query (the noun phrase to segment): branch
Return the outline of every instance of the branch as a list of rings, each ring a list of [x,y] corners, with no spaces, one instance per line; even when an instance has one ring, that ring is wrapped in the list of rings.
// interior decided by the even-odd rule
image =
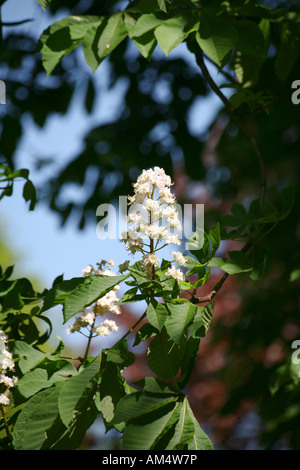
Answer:
[[[197,304],[195,303],[211,302],[223,285],[229,276],[229,274],[225,272],[221,278],[216,284],[210,293],[205,296],[201,297],[193,297],[191,300],[192,303]],[[253,243],[247,242],[244,246],[240,251],[244,253],[245,253],[251,248],[252,244]]]

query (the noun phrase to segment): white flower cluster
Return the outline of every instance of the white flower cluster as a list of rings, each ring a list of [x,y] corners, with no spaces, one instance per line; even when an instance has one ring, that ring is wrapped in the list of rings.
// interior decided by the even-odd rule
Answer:
[[[0,395],[0,404],[5,405],[9,405],[10,401],[10,388],[14,386],[18,379],[14,376],[9,373],[15,370],[15,364],[12,355],[6,348],[6,344],[8,340],[4,332],[0,329],[0,390],[4,390]]]
[[[153,273],[153,269],[159,265],[160,261],[155,252],[168,245],[180,245],[181,241],[175,231],[182,232],[182,226],[179,214],[176,205],[176,200],[170,189],[173,184],[170,177],[165,172],[162,168],[154,167],[154,169],[143,170],[142,174],[138,177],[136,183],[133,183],[134,192],[134,196],[128,196],[130,208],[127,218],[129,229],[122,234],[122,239],[126,245],[126,249],[132,253],[141,252],[143,256],[142,261],[142,268],[146,271],[148,276],[151,277]],[[184,280],[184,275],[182,271],[173,266],[167,270],[167,276],[171,276],[178,280]],[[180,266],[185,266],[186,260],[179,251],[171,253],[174,255],[174,261]],[[150,244],[147,244],[145,240],[150,240]]]
[[[109,312],[118,315],[122,312],[118,304],[119,299],[117,293],[120,287],[117,285],[105,295],[90,306],[84,309],[80,316],[76,318],[75,322],[68,327],[67,333],[81,332],[81,328],[90,328],[95,335],[106,336],[113,332],[117,332],[120,328],[116,325],[115,321],[106,319],[101,324],[96,325],[97,318],[100,317]],[[83,269],[84,277],[93,274],[99,274],[109,276],[115,276],[115,273],[109,268],[116,264],[113,260],[106,261],[102,260],[98,265],[97,269],[90,265]],[[123,264],[119,269],[127,269],[127,265]]]

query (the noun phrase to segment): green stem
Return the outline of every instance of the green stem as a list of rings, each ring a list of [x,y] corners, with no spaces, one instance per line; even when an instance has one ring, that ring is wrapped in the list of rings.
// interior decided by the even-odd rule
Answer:
[[[95,313],[95,317],[92,325],[91,326],[90,333],[88,337],[87,347],[86,348],[84,356],[82,360],[83,363],[86,359],[87,359],[91,342],[93,335],[93,330],[95,323],[96,319],[96,315]]]
[[[8,438],[12,439],[12,437],[9,430],[8,424],[6,418],[5,406],[2,403],[1,405],[1,410],[4,422],[4,425]]]
[[[131,333],[146,316],[146,311],[145,311],[142,316],[138,319],[132,327],[120,338],[112,348],[112,349],[116,347]]]

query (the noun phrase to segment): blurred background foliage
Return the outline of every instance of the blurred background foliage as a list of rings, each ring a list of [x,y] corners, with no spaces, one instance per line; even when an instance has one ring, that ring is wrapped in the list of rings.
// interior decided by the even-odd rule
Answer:
[[[233,201],[247,205],[259,195],[259,170],[251,147],[221,103],[210,125],[203,131],[198,131],[197,122],[202,117],[192,110],[212,93],[189,51],[165,58],[158,51],[149,62],[124,41],[106,60],[105,79],[108,91],[120,82],[125,84],[122,104],[115,118],[99,126],[94,109],[101,84],[105,72],[93,75],[88,72],[77,50],[68,55],[46,81],[35,37],[6,28],[6,34],[2,37],[0,62],[9,100],[1,120],[0,160],[14,170],[15,166],[15,152],[26,131],[23,118],[29,115],[41,129],[52,114],[66,115],[79,91],[84,100],[87,113],[94,114],[95,125],[85,134],[81,149],[65,164],[51,160],[35,160],[35,171],[51,165],[53,175],[37,189],[39,203],[48,205],[60,218],[62,225],[71,217],[79,229],[88,229],[90,221],[95,225],[95,212],[98,205],[105,202],[117,202],[118,196],[131,194],[132,183],[143,168],[158,165],[173,177],[178,203],[205,203],[205,223],[209,227],[229,211]],[[251,91],[271,98],[262,104],[242,103],[236,111],[256,139],[266,165],[268,186],[266,201],[275,205],[280,189],[293,184],[296,188],[295,206],[288,217],[266,237],[268,254],[265,276],[256,283],[242,275],[231,277],[218,292],[215,317],[208,335],[201,344],[198,361],[190,383],[188,393],[194,412],[218,449],[300,449],[300,391],[299,380],[291,364],[292,342],[300,336],[299,299],[299,280],[290,281],[290,273],[299,267],[299,199],[300,107],[291,102],[291,85],[294,80],[300,80],[299,43],[300,12],[296,2],[281,2],[280,6],[289,13],[295,30],[293,56],[288,55],[289,44],[281,56],[280,71],[289,68],[285,74],[276,73],[275,63],[280,51],[280,31],[274,27],[270,52]],[[108,15],[127,2],[82,0],[52,0],[44,15]],[[136,362],[126,373],[128,382],[144,377],[145,361],[142,350]],[[86,447],[104,447],[96,432],[87,436]],[[82,190],[80,198],[72,198],[66,190],[71,186]],[[217,83],[228,83],[227,79],[211,65]],[[205,288],[209,290],[220,276],[218,270]],[[227,241],[223,246],[224,253],[237,245]],[[130,327],[134,316],[129,310],[125,321]],[[233,75],[230,61],[225,72]],[[279,2],[264,2],[275,8]],[[204,104],[197,113],[206,112]]]

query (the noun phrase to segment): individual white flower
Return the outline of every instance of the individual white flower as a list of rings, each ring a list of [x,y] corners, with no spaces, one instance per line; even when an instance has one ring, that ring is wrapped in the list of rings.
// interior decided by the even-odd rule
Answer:
[[[107,269],[103,271],[99,274],[101,274],[107,276],[115,276],[115,273],[109,269]]]
[[[94,269],[92,265],[88,265],[88,266],[82,269],[82,272],[84,273],[84,277],[85,276],[89,275],[93,273]]]
[[[95,320],[95,314],[91,308],[87,308],[81,316],[79,317],[78,322],[84,326],[93,324]]]
[[[115,265],[115,261],[113,259],[109,259],[107,263],[109,265],[107,266],[113,267]]]
[[[154,253],[149,253],[151,254],[144,255],[142,262],[143,265],[146,266],[159,266],[160,262],[160,260],[156,254]]]
[[[115,332],[119,331],[119,327],[117,325],[115,321],[106,319],[102,324],[104,327],[108,328],[111,332]]]
[[[187,262],[187,258],[183,256],[181,252],[180,251],[174,252],[176,251],[172,251],[171,254],[173,254],[176,262],[179,266],[185,266]]]
[[[166,275],[169,276],[170,276],[179,281],[184,281],[185,278],[183,273],[180,269],[176,269],[173,265],[172,267],[168,268]]]
[[[7,343],[8,339],[6,334],[5,334],[3,330],[0,330],[0,342]]]
[[[106,327],[101,324],[101,325],[98,326],[94,328],[94,332],[98,334],[100,336],[106,336],[110,334],[110,330]]]
[[[102,315],[109,312],[117,314],[121,313],[120,307],[116,304],[119,300],[114,289],[110,291],[104,296],[96,301],[95,306],[95,310],[97,314]]]
[[[172,244],[181,245],[181,241],[179,240],[177,235],[172,233],[170,233],[166,236],[165,241],[165,243],[168,244]]]
[[[112,333],[119,331],[119,328],[115,322],[116,321],[106,319],[99,325],[95,327],[94,327],[93,331],[100,336],[106,336]]]
[[[5,372],[8,370],[13,371],[15,366],[12,355],[9,351],[5,350],[2,350],[0,356],[0,370],[3,370],[1,371]]]
[[[18,377],[9,377],[5,375],[1,375],[3,376],[0,376],[0,383],[2,383],[8,387],[14,387],[18,379],[16,378]]]
[[[161,192],[161,201],[164,202],[168,204],[174,204],[176,201],[175,197],[171,192],[170,188],[166,188],[162,191]]]
[[[8,395],[7,393],[3,393],[1,394],[0,395],[0,404],[7,405],[11,404],[10,403],[10,400]]]

